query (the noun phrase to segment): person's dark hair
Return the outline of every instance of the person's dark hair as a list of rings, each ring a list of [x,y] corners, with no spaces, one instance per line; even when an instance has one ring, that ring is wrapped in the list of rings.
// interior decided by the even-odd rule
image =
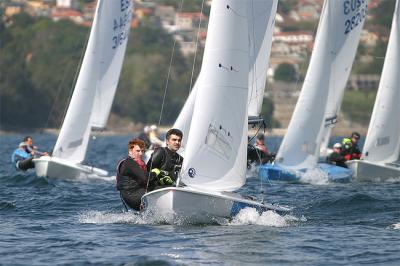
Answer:
[[[258,135],[257,133],[256,139],[260,140],[264,140],[264,134],[263,133],[259,133]]]
[[[25,142],[29,140],[27,139],[32,139],[32,137],[30,136],[26,136],[27,137],[24,137],[23,141]]]
[[[176,135],[180,137],[181,139],[183,138],[183,134],[181,130],[173,128],[169,130],[168,130],[166,134],[166,139],[169,139],[171,135]]]
[[[131,140],[130,140],[128,144],[128,148],[129,150],[133,148],[136,144],[138,146],[142,149],[146,148],[145,147],[145,142],[143,140],[136,138]]]
[[[360,139],[360,134],[357,132],[352,132],[351,136],[352,138],[355,137],[358,139]]]

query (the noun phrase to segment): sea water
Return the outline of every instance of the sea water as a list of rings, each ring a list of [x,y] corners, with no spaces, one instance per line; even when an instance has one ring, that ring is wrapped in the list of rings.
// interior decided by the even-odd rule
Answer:
[[[24,136],[20,135],[0,136],[1,157],[0,162],[0,265],[7,265],[173,265],[352,265],[363,264],[400,265],[400,178],[387,182],[335,184],[327,182],[295,183],[277,182],[265,183],[254,177],[249,177],[241,193],[255,196],[269,203],[277,203],[293,207],[293,211],[285,216],[270,211],[260,214],[253,209],[244,209],[233,219],[210,225],[173,225],[155,224],[132,212],[125,212],[115,188],[115,168],[117,161],[125,156],[128,140],[133,136],[99,136],[91,140],[87,156],[87,163],[109,171],[111,178],[73,181],[69,180],[39,178],[32,172],[15,172],[10,163],[10,155]],[[36,145],[45,150],[52,150],[56,137],[52,135],[37,134],[32,136]],[[270,148],[279,145],[280,138],[266,139]]]

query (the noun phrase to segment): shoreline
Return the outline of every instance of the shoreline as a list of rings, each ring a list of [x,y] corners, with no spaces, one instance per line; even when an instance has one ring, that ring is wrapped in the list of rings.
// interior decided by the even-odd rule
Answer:
[[[142,132],[142,129],[139,127],[131,128],[133,127],[129,127],[122,129],[108,129],[101,131],[92,131],[90,135],[103,136],[120,136],[132,134],[136,134]],[[342,127],[334,128],[332,131],[331,137],[342,136],[350,135],[354,130],[358,132],[363,136],[365,136],[367,132],[367,128],[359,126],[352,127]],[[60,130],[52,128],[41,130],[34,130],[30,132],[26,130],[16,131],[12,131],[0,130],[0,136],[5,136],[9,135],[22,134],[28,135],[38,133],[50,134],[54,135],[58,135]],[[270,129],[265,129],[265,136],[283,137],[286,134],[287,128],[274,128]],[[170,127],[166,126],[159,126],[159,132],[165,134]],[[248,132],[249,135],[254,135],[258,131],[254,129],[250,129]]]

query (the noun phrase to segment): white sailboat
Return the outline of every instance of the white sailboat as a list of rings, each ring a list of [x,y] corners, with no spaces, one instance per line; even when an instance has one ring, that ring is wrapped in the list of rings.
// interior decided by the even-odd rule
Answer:
[[[346,163],[354,172],[354,178],[357,180],[385,180],[389,178],[393,178],[400,177],[400,120],[399,116],[400,112],[400,77],[399,73],[400,67],[400,19],[399,0],[396,3],[388,46],[384,63],[380,82],[373,110],[369,127],[364,146],[362,160],[351,160]]]
[[[228,218],[238,213],[242,208],[253,207],[260,211],[273,210],[285,212],[287,208],[261,203],[232,192],[238,189],[244,185],[246,178],[247,114],[249,88],[248,83],[249,77],[250,51],[248,23],[254,18],[261,17],[268,20],[271,16],[275,16],[277,1],[273,0],[266,1],[258,0],[249,1],[233,0],[213,1],[211,11],[207,38],[200,77],[198,79],[190,125],[186,146],[184,163],[180,175],[180,180],[187,186],[163,188],[145,194],[142,198],[145,214],[154,217],[161,221],[172,223],[181,221],[192,223],[210,223],[219,218]]]
[[[330,136],[330,126],[334,120],[339,109],[346,83],[356,52],[362,27],[366,17],[368,1],[359,1],[352,4],[348,1],[333,1],[325,0],[316,37],[314,49],[301,92],[287,131],[276,157],[275,165],[261,165],[259,174],[270,179],[287,180],[299,180],[307,170],[321,170],[323,175],[327,175],[328,179],[334,181],[350,180],[352,173],[348,169],[326,164],[318,164],[320,148],[324,139]]]
[[[81,164],[85,158],[91,130],[93,128],[105,128],[117,86],[126,48],[131,19],[132,5],[131,0],[115,1],[98,0],[96,11],[87,46],[80,71],[68,109],[51,157],[46,155],[34,160],[37,176],[43,176],[53,178],[75,178],[93,176],[108,176],[107,171],[90,166]]]

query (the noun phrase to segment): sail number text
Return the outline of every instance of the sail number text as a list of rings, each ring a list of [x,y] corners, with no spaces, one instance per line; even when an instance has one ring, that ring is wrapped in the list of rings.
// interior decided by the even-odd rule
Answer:
[[[349,18],[350,19],[345,20],[345,29],[344,33],[347,34],[352,30],[358,26],[364,20],[367,15],[368,8],[368,4],[366,0],[345,0],[343,3],[343,11],[345,15],[354,14],[354,15]]]
[[[117,48],[124,43],[125,40],[127,40],[130,27],[131,17],[131,1],[129,0],[120,0],[121,13],[122,13],[120,17],[113,20],[113,28],[112,45],[112,49],[116,49]]]

